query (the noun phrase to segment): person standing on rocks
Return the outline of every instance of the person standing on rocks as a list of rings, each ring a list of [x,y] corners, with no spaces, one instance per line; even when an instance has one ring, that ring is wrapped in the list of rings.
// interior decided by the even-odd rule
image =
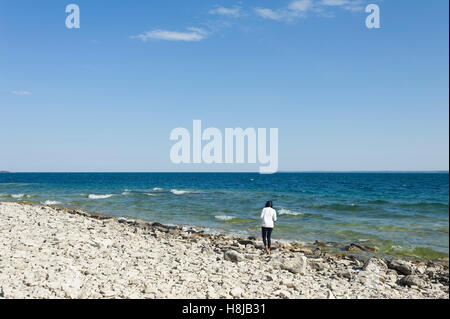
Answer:
[[[277,218],[276,212],[274,208],[273,210],[273,205],[272,201],[267,201],[265,207],[262,211],[261,215],[262,225],[262,235],[264,246],[266,251],[270,256],[271,238],[272,231],[274,227],[274,222],[276,222]]]

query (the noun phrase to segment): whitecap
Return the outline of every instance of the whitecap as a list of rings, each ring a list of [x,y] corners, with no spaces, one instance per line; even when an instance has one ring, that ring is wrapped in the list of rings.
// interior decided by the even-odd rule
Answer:
[[[22,198],[26,195],[24,194],[11,194],[11,197],[17,199]]]
[[[217,219],[221,220],[225,220],[224,221],[230,220],[236,217],[232,216],[222,215],[218,215],[214,217]]]
[[[188,193],[190,193],[189,191],[183,190],[171,189],[170,192],[176,195],[180,195]]]
[[[130,221],[130,220],[124,217],[119,217],[116,219],[120,222],[126,222]]]
[[[148,193],[145,195],[152,196],[157,196],[157,195],[152,193]]]
[[[61,204],[61,202],[49,200],[44,201],[46,202],[42,202],[42,204],[47,205],[54,205]]]
[[[291,211],[287,209],[282,208],[278,211],[279,215],[304,215],[304,213],[299,212]]]
[[[161,191],[164,189],[162,188],[157,187],[153,188],[153,191]]]
[[[93,194],[89,194],[88,197],[90,199],[104,199],[109,198],[113,196],[113,194],[99,195]]]
[[[126,195],[132,194],[130,193],[133,191],[127,188],[125,188],[123,192],[121,194],[125,196]]]

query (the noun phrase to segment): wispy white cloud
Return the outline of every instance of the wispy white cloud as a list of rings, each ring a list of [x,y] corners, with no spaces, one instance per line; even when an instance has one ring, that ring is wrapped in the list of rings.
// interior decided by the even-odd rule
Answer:
[[[295,0],[288,3],[287,6],[278,9],[262,8],[259,7],[254,9],[255,13],[262,18],[276,20],[291,21],[300,18],[305,18],[308,13],[319,15],[325,17],[331,17],[335,14],[326,10],[328,8],[332,7],[337,8],[341,8],[348,11],[364,11],[363,0],[315,0],[317,1],[309,0]]]
[[[350,2],[347,0],[322,0],[322,4],[328,6],[339,6],[346,5]]]
[[[218,19],[214,18],[214,21],[208,21],[202,24],[206,27],[204,28],[197,28],[191,27],[186,29],[186,31],[177,31],[162,29],[154,29],[135,36],[131,36],[131,38],[140,40],[144,42],[151,40],[183,41],[187,42],[200,41],[213,34],[225,27],[229,27],[231,24],[229,19]],[[217,6],[207,12],[211,15],[219,16],[229,18],[229,17],[234,18],[242,17],[247,15],[242,9],[242,7],[236,5],[228,8],[227,7]]]
[[[309,10],[313,7],[313,3],[312,0],[296,0],[289,3],[288,8],[290,10],[293,12],[305,12]]]
[[[290,2],[287,7],[274,10],[267,8],[255,8],[255,13],[261,17],[266,19],[279,20],[292,20],[301,17],[305,17],[307,12],[313,8],[313,0],[296,0]]]
[[[210,14],[215,15],[219,15],[233,17],[240,17],[244,15],[243,11],[242,11],[241,7],[237,6],[231,7],[233,8],[229,8],[218,6],[215,8],[210,10],[209,13]]]
[[[363,1],[361,0],[322,0],[321,3],[322,6],[340,7],[346,10],[351,11],[362,11],[364,10]]]
[[[135,38],[139,39],[144,42],[153,39],[157,40],[178,41],[184,41],[188,42],[195,41],[201,41],[207,36],[207,32],[204,30],[199,28],[195,28],[191,27],[186,29],[188,30],[184,32],[164,30],[162,29],[157,29],[145,32],[142,34],[135,36],[131,36],[131,38]]]
[[[31,92],[27,91],[19,91],[13,90],[15,91],[11,91],[12,94],[17,95],[31,95]]]
[[[253,13],[262,18],[278,21],[293,22],[300,18],[305,18],[310,15],[330,18],[335,16],[336,12],[333,8],[356,12],[364,10],[364,3],[369,0],[291,0],[283,7],[274,9],[259,7],[253,8]],[[187,42],[192,42],[204,40],[207,37],[218,32],[223,28],[232,26],[236,21],[229,19],[214,18],[213,21],[208,21],[203,24],[203,28],[196,28],[192,27],[188,28],[184,31],[177,31],[162,29],[154,29],[135,36],[131,36],[131,38],[140,40],[144,42],[151,40],[182,41]],[[244,17],[249,15],[249,11],[243,9],[238,5],[230,7],[216,6],[207,12],[212,15],[219,17],[232,18]]]
[[[285,16],[285,14],[279,10],[277,11],[271,9],[265,8],[255,8],[255,13],[261,17],[266,19],[279,20],[283,19]]]

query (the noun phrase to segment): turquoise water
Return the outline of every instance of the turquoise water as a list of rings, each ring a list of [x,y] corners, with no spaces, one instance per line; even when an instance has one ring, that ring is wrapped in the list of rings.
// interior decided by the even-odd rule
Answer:
[[[0,201],[26,201],[52,204],[98,212],[119,217],[137,218],[171,224],[203,227],[212,232],[259,236],[259,214],[266,200],[272,199],[279,216],[273,239],[309,242],[317,240],[339,242],[345,244],[353,242],[379,247],[382,253],[431,259],[448,258],[449,246],[449,173],[282,173],[271,175],[263,175],[248,173],[10,173],[0,175]]]

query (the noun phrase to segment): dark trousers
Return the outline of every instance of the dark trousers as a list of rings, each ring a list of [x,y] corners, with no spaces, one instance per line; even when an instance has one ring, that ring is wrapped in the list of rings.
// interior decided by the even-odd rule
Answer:
[[[271,246],[271,236],[273,228],[270,228],[262,227],[262,235],[264,246],[270,248]]]

